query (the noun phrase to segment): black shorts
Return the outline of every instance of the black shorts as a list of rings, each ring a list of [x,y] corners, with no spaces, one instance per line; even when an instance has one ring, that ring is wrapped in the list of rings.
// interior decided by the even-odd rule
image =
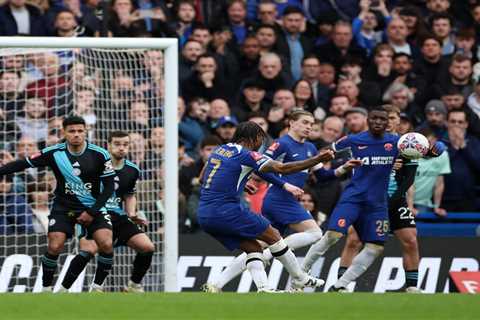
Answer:
[[[140,226],[136,224],[126,215],[122,215],[112,214],[113,234],[113,243],[114,247],[122,246],[126,246],[128,241],[134,236],[138,234],[144,233]]]
[[[52,210],[49,216],[49,223],[48,232],[61,232],[66,234],[67,238],[71,238],[75,231],[75,226],[77,223],[76,219],[80,214],[82,212],[78,212],[68,211],[70,212]],[[98,214],[94,219],[89,226],[85,228],[88,235],[91,235],[100,229],[107,229],[112,230],[112,224],[110,220],[110,215],[106,214]]]
[[[415,219],[413,214],[409,208],[406,202],[399,202],[395,203],[389,203],[389,210],[390,230],[393,232],[400,229],[407,228],[416,228]]]

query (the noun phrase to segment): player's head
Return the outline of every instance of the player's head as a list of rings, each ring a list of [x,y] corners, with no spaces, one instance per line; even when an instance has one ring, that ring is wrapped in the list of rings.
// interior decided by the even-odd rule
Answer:
[[[252,150],[258,150],[263,142],[264,138],[266,138],[266,134],[261,127],[257,124],[253,122],[249,121],[250,122],[244,122],[240,123],[237,127],[234,136],[230,142],[240,144]]]
[[[85,120],[82,117],[73,115],[68,117],[64,119],[62,124],[65,138],[68,144],[74,146],[81,146],[85,142],[87,133],[86,124]]]
[[[382,136],[385,131],[387,127],[388,123],[388,113],[384,108],[383,106],[378,106],[371,109],[370,110],[368,116],[368,121],[369,131],[375,136]]]
[[[386,131],[392,133],[397,133],[400,123],[401,118],[400,115],[400,110],[398,107],[391,105],[384,105],[383,108],[387,111],[388,115],[388,122],[387,126]]]
[[[128,133],[124,131],[113,131],[108,138],[108,149],[113,159],[120,160],[126,157],[129,152],[130,141],[130,137]]]
[[[315,119],[312,113],[309,112],[302,109],[294,109],[289,115],[288,119],[289,131],[290,134],[297,138],[304,139],[308,138],[311,132]]]

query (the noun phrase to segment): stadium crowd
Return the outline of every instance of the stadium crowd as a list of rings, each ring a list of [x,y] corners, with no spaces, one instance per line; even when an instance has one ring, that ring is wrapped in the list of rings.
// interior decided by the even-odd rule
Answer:
[[[431,142],[442,139],[449,151],[437,159],[421,160],[416,179],[415,207],[420,211],[431,211],[441,217],[454,212],[480,211],[480,1],[470,0],[282,0],[114,0],[110,2],[95,0],[7,0],[0,8],[0,36],[22,35],[67,37],[98,36],[127,37],[178,37],[180,46],[179,67],[180,95],[178,100],[180,179],[180,226],[183,233],[197,230],[196,213],[200,189],[198,175],[215,146],[230,141],[239,122],[254,121],[268,133],[265,148],[286,131],[286,118],[293,108],[301,108],[313,112],[316,120],[310,139],[320,149],[349,133],[357,133],[367,129],[367,112],[372,106],[390,104],[401,110],[401,134],[415,130],[427,136]],[[91,140],[105,141],[94,127],[108,127],[107,119],[124,119],[134,141],[130,159],[147,172],[142,178],[147,186],[152,180],[161,185],[163,130],[155,106],[163,97],[162,53],[150,50],[140,58],[143,71],[139,73],[119,72],[107,86],[109,94],[96,89],[100,77],[80,61],[68,62],[68,57],[50,53],[24,59],[19,56],[3,56],[1,60],[0,93],[1,141],[15,141],[3,146],[0,162],[32,155],[42,147],[56,143],[61,137],[61,117],[73,111],[85,117],[92,128]],[[0,221],[0,233],[45,232],[48,197],[54,182],[48,173],[27,172],[26,176],[5,177],[1,182],[3,215]],[[321,224],[335,205],[345,184],[344,180],[320,182],[311,177],[301,202]],[[259,212],[268,185],[258,177],[253,177],[259,190],[255,195],[245,195],[244,203]],[[76,73],[75,105],[70,104],[69,83],[62,74]],[[141,208],[149,215],[162,213],[161,201],[152,201],[152,206]],[[37,180],[27,200],[22,194],[30,185],[21,181]],[[332,168],[343,164],[340,160],[331,162]]]

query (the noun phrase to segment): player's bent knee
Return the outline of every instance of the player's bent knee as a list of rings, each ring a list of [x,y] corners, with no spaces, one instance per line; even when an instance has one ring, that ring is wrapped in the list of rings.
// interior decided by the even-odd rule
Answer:
[[[100,252],[109,253],[113,251],[113,243],[111,238],[107,238],[105,239],[104,239],[97,241],[98,251]]]
[[[139,252],[144,253],[153,253],[155,251],[155,247],[153,243],[150,241],[143,243],[139,248]]]
[[[417,250],[418,246],[417,239],[415,236],[410,236],[412,237],[408,237],[401,240],[401,243],[404,248],[405,249],[410,251],[415,250]]]
[[[319,228],[314,228],[304,231],[306,232],[313,236],[315,238],[315,242],[321,239],[323,235],[323,233],[321,229]]]
[[[346,247],[347,247],[354,250],[359,250],[362,246],[363,245],[360,239],[358,238],[348,236],[347,239],[346,243]]]
[[[51,254],[58,255],[63,252],[64,247],[64,243],[58,242],[52,242],[48,244],[48,252]]]
[[[275,228],[271,226],[269,226],[265,232],[261,235],[259,239],[266,242],[269,245],[271,245],[281,240],[282,238],[278,230]]]

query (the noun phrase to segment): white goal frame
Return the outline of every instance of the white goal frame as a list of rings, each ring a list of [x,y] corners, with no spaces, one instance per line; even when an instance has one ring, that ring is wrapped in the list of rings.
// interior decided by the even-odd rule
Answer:
[[[178,135],[177,110],[178,88],[178,40],[174,38],[90,38],[23,37],[0,37],[0,48],[83,48],[124,49],[164,49],[165,98],[163,114],[165,134],[165,152],[164,156],[165,164],[165,189],[164,244],[164,287],[166,292],[178,292],[177,282],[178,240]]]

